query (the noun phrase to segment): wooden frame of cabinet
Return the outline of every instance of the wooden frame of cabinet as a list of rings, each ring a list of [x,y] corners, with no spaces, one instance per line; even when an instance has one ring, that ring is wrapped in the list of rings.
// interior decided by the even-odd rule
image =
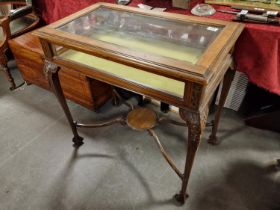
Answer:
[[[225,77],[221,100],[216,117],[210,142],[216,143],[216,133],[222,108],[234,74],[228,70],[232,62],[232,58],[231,54],[235,43],[244,28],[243,24],[231,22],[166,13],[142,10],[135,8],[104,3],[98,3],[41,29],[34,34],[40,37],[46,58],[45,69],[56,95],[62,106],[72,129],[74,136],[73,140],[75,145],[78,146],[82,144],[82,138],[78,135],[77,128],[81,124],[74,122],[60,87],[60,83],[57,74],[60,67],[68,66],[86,75],[91,78],[147,96],[178,107],[180,115],[188,129],[187,151],[185,168],[183,173],[177,172],[182,181],[182,188],[176,199],[184,204],[186,197],[186,190],[195,155],[198,148],[202,132],[205,126],[209,108],[209,104],[216,89],[224,77]],[[128,12],[154,17],[159,17],[168,20],[175,20],[184,23],[195,23],[210,26],[222,26],[223,28],[221,32],[205,51],[195,64],[189,62],[172,59],[127,48],[96,40],[80,35],[68,33],[57,29],[59,27],[71,21],[101,7]],[[55,50],[55,46],[61,46],[65,49],[70,49],[91,55],[158,75],[179,81],[184,83],[184,92],[183,97],[178,97],[168,93],[143,85],[132,82],[124,78],[117,77],[101,71],[93,67],[70,61],[59,56],[59,51]]]

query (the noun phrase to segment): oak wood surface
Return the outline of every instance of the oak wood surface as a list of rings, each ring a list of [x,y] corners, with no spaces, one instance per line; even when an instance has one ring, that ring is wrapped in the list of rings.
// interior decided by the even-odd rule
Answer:
[[[148,108],[140,108],[142,107],[134,109],[128,113],[127,118],[127,122],[128,126],[136,130],[142,130],[149,129],[153,128],[156,124],[157,120],[157,116],[155,112],[152,110]]]
[[[65,67],[59,72],[59,76],[61,81],[62,88],[66,97],[71,100],[88,108],[96,110],[107,101],[111,99],[112,93],[111,86],[90,78],[70,68]],[[9,41],[9,44],[12,51],[16,60],[18,67],[25,81],[39,86],[47,90],[51,90],[46,76],[43,71],[44,61],[44,56],[42,48],[39,39],[30,33],[26,34],[18,37]]]

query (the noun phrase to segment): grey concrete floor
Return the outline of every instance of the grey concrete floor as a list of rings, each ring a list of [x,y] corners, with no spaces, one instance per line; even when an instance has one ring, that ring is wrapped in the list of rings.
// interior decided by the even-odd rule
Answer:
[[[221,122],[219,137],[222,142],[219,146],[208,145],[206,140],[210,132],[209,128],[205,131],[192,172],[188,190],[190,195],[185,205],[180,207],[173,199],[173,195],[180,190],[180,181],[174,172],[170,169],[158,150],[155,144],[147,133],[134,131],[120,125],[95,129],[80,129],[80,135],[84,137],[85,144],[76,151],[71,144],[72,135],[64,115],[53,94],[33,85],[27,87],[23,90],[12,92],[8,91],[8,84],[1,74],[0,82],[0,209],[61,210],[65,209],[112,210],[156,209],[163,210],[181,209],[196,210],[280,210],[280,173],[272,167],[276,158],[280,158],[280,134],[257,129],[245,126],[242,120],[233,111],[225,110]],[[155,130],[180,168],[184,168],[185,144],[187,129],[170,125],[163,125]],[[125,106],[113,107],[108,103],[98,114],[90,111],[76,104],[69,102],[74,118],[86,122],[96,119],[107,118],[127,110]],[[19,82],[20,77],[16,69],[12,71]],[[177,115],[169,112],[169,117],[176,119]]]

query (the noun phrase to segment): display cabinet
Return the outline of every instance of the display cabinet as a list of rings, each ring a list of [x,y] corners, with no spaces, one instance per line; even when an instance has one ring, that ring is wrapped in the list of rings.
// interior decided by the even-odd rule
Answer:
[[[182,181],[182,187],[180,193],[176,196],[177,200],[183,203],[186,198],[186,189],[196,152],[198,148],[202,132],[205,126],[208,113],[208,106],[217,87],[225,76],[221,102],[217,113],[210,141],[215,142],[221,108],[225,98],[233,76],[233,71],[227,71],[232,63],[232,58],[231,54],[235,43],[243,29],[243,25],[239,23],[221,21],[167,13],[148,11],[130,7],[103,3],[98,3],[63,19],[40,29],[34,33],[40,38],[46,58],[45,65],[45,71],[56,95],[64,110],[74,135],[74,146],[80,146],[83,142],[77,131],[77,127],[96,127],[109,125],[119,122],[137,130],[147,130],[156,142],[168,163]],[[180,115],[183,121],[179,122],[163,118],[159,118],[153,111],[146,108],[139,108],[129,105],[131,110],[127,116],[120,116],[109,121],[89,124],[84,124],[73,120],[72,116],[61,90],[58,74],[60,67],[69,67],[91,78],[153,98],[178,107]],[[187,127],[188,132],[185,167],[182,173],[177,167],[175,163],[165,150],[153,128],[164,121]]]

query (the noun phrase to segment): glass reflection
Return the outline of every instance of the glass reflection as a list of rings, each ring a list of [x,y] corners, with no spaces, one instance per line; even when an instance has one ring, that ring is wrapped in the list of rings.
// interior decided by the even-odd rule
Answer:
[[[86,36],[98,40],[118,45],[164,56],[192,62],[196,62],[205,49],[209,46],[222,29],[222,27],[216,27],[199,24],[182,22],[182,21],[169,20],[162,18],[110,9],[103,7],[97,9],[58,28],[60,30],[71,33]],[[180,55],[170,55],[173,53],[178,51]],[[188,57],[191,53],[194,56]]]

